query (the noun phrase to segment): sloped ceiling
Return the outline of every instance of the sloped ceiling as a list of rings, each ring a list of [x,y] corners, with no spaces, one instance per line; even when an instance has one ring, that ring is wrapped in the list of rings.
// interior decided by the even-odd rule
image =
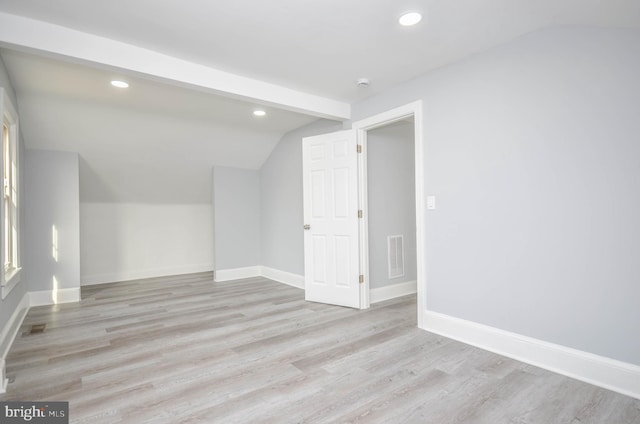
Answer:
[[[375,94],[428,71],[508,41],[522,34],[554,25],[588,25],[640,28],[640,0],[460,0],[454,1],[416,0],[322,1],[276,0],[268,2],[251,0],[218,1],[128,0],[97,2],[82,0],[0,0],[0,51],[17,93],[24,137],[28,147],[80,152],[82,201],[208,202],[211,165],[259,168],[283,133],[327,115],[337,119],[348,118],[349,104]],[[416,27],[406,28],[397,25],[398,15],[407,10],[421,10],[426,18]],[[108,86],[109,79],[122,76],[132,84],[128,91],[118,91]],[[267,106],[267,119],[255,119],[250,113],[255,105]],[[353,81],[366,76],[373,82],[368,89],[357,88]]]
[[[119,74],[9,50],[0,50],[18,96],[23,137],[28,148],[78,152],[80,156],[80,188],[82,201],[105,202],[198,203],[210,201],[211,166],[222,166],[258,169],[284,133],[313,121],[318,118],[273,108],[263,108],[268,114],[264,118],[253,117],[254,104],[159,83],[141,78],[126,78],[131,87],[125,90],[113,88],[109,82]]]

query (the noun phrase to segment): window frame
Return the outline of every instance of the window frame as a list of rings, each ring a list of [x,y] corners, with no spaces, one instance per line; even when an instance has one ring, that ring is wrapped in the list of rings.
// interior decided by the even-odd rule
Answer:
[[[20,173],[19,140],[19,119],[16,110],[7,94],[5,89],[0,87],[0,116],[2,116],[3,130],[3,148],[1,153],[3,168],[3,196],[0,196],[0,219],[2,223],[0,227],[0,236],[2,240],[0,244],[0,263],[2,267],[0,275],[1,298],[5,299],[13,289],[17,286],[21,279],[20,240],[21,236],[20,225]],[[9,191],[8,196],[9,202],[9,225],[12,232],[9,240],[11,244],[10,252],[11,256],[8,261],[5,243],[7,239],[5,228],[7,193],[5,187],[4,175],[5,165],[5,135],[4,130],[5,124],[8,130],[9,166]]]

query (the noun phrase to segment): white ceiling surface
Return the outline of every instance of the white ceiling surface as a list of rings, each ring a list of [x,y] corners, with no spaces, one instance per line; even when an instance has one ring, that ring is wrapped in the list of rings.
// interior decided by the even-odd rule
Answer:
[[[258,169],[285,132],[311,122],[318,118],[266,107],[267,116],[259,118],[251,115],[255,108],[252,104],[138,78],[126,78],[130,85],[128,89],[116,89],[108,83],[118,74],[5,49],[0,51],[18,96],[23,136],[28,148],[79,152],[81,159],[81,200],[94,202],[111,201],[186,203],[209,202],[211,170],[213,165]]]
[[[205,0],[113,0],[102,2],[79,0],[0,0],[0,12],[21,16],[122,42],[222,71],[351,104],[435,68],[511,40],[519,35],[552,25],[589,25],[640,28],[640,0],[458,0],[454,1],[416,0],[306,0],[236,0],[224,2]],[[283,133],[316,119],[270,107],[267,116],[259,120],[251,116],[252,102],[226,99],[173,84],[154,82],[121,69],[133,86],[120,92],[106,85],[117,74],[112,67],[65,62],[58,54],[47,60],[33,55],[48,53],[34,50],[28,54],[5,50],[1,51],[18,95],[25,140],[29,147],[76,151],[81,154],[81,199],[90,201],[208,202],[211,165],[259,168]],[[397,17],[405,10],[420,10],[425,16],[423,23],[407,29],[397,25]],[[373,84],[365,90],[354,86],[355,79],[368,76]]]
[[[291,88],[349,102],[399,83],[436,67],[512,39],[519,35],[550,25],[639,26],[640,5],[638,0],[382,0],[305,0],[237,0],[229,1],[193,0],[112,0],[103,2],[80,0],[0,0],[0,10],[52,23],[146,48],[222,70],[282,85]],[[397,23],[397,18],[403,11],[416,9],[425,12],[424,22],[414,28],[402,28]],[[363,93],[352,82],[359,77],[369,77],[372,81],[371,89]]]

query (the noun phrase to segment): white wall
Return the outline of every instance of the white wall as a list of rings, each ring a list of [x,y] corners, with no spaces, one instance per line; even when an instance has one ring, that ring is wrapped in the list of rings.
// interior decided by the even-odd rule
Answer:
[[[213,167],[213,212],[215,227],[213,231],[215,235],[215,271],[258,266],[261,264],[260,239],[261,235],[260,222],[260,186],[259,171],[243,169],[220,167]]]
[[[637,182],[640,178],[640,119],[640,31],[573,28],[547,29],[438,70],[353,106],[355,121],[421,98],[424,102],[426,194],[437,194],[437,210],[426,212],[426,253],[424,259],[428,276],[426,303],[428,310],[626,362],[640,365],[640,338],[635,336],[640,328],[640,224],[640,193]]]
[[[212,257],[212,239],[211,206],[207,204],[154,204],[132,203],[80,203],[81,238],[81,262],[82,284],[92,284],[166,275],[208,271],[213,270]]]
[[[76,301],[79,297],[80,275],[79,173],[77,153],[25,149],[24,161],[25,183],[25,198],[23,204],[25,208],[24,235],[24,251],[23,262],[30,292],[49,292],[76,289],[72,292]],[[57,293],[52,293],[58,300]]]
[[[285,134],[260,170],[261,222],[261,251],[262,265],[271,268],[299,275],[304,275],[303,229],[302,144],[302,138],[315,135],[341,130],[343,125],[334,121],[322,120],[318,121]]]
[[[414,169],[415,156],[414,127],[412,122],[402,122],[378,128],[367,132],[368,207],[366,213],[368,217],[369,237],[369,270],[370,288],[377,288],[416,280],[417,269],[416,264],[415,176]],[[392,235],[403,235],[405,272],[404,277],[389,278],[387,237]]]

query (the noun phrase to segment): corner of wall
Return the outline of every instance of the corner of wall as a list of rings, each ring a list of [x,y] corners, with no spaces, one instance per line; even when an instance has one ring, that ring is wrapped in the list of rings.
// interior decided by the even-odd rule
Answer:
[[[217,270],[214,271],[214,282],[223,282],[241,279],[252,278],[261,276],[261,266],[248,266],[250,267],[235,268],[231,269]]]
[[[264,266],[261,266],[261,276],[265,278],[285,284],[296,288],[303,289],[305,283],[304,276]]]
[[[370,303],[376,303],[416,293],[417,291],[417,281],[411,281],[370,289]]]
[[[54,290],[34,291],[28,292],[30,307],[50,305],[55,304],[80,302],[81,296],[81,292],[80,287],[75,287],[66,289]]]
[[[223,282],[241,279],[260,277],[282,283],[300,289],[304,289],[304,276],[264,266],[258,265],[248,267],[231,269],[217,270],[216,269],[214,281],[217,282]]]

